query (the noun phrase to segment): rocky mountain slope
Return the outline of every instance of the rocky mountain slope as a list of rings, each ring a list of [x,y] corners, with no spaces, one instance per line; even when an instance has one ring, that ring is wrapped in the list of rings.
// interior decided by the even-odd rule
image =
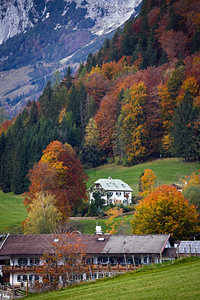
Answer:
[[[136,15],[139,9],[142,0],[123,0],[113,1],[99,0],[95,1],[89,0],[68,0],[7,0],[0,3],[0,69],[0,103],[5,106],[8,113],[12,116],[26,103],[28,99],[33,99],[37,98],[47,81],[57,69],[63,71],[70,63],[75,69],[77,64],[85,60],[89,52],[93,52],[101,46],[106,37],[110,37],[117,27],[121,26],[132,16]],[[25,74],[19,80],[16,72]],[[19,72],[22,67],[24,71]]]

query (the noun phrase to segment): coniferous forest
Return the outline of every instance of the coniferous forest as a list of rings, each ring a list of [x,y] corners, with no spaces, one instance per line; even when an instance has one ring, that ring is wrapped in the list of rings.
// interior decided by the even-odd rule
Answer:
[[[56,140],[71,145],[80,159],[85,168],[95,167],[109,161],[128,166],[153,158],[174,156],[189,160],[198,160],[200,155],[200,8],[198,0],[187,1],[183,0],[144,0],[139,16],[135,19],[130,19],[125,25],[123,29],[118,29],[111,40],[106,39],[101,49],[93,55],[89,54],[86,62],[81,64],[77,73],[73,75],[69,66],[62,81],[56,73],[53,82],[48,82],[38,101],[29,102],[25,108],[16,117],[1,124],[0,131],[0,187],[5,192],[12,191],[17,194],[25,192],[29,188],[28,172],[41,158],[44,150],[51,142]]]

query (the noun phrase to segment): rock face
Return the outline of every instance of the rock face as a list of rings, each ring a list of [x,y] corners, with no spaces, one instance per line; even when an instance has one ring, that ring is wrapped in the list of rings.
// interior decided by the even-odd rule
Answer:
[[[142,0],[33,0],[0,0],[0,12],[1,16],[0,21],[0,106],[4,106],[9,116],[15,115],[28,100],[37,99],[47,82],[57,70],[63,72],[69,64],[74,70],[81,62],[85,60],[90,52],[93,53],[100,48],[106,37],[110,38],[116,29],[121,26],[132,16],[137,15]]]
[[[8,0],[6,1],[1,1],[0,6],[0,12],[1,16],[0,23],[0,45],[8,39],[18,34],[26,31],[35,26],[38,22],[42,20],[55,18],[55,25],[55,30],[59,29],[66,25],[70,26],[70,24],[62,24],[56,23],[60,17],[61,22],[69,10],[75,9],[84,12],[84,19],[80,17],[80,22],[76,22],[76,28],[86,27],[94,34],[101,35],[110,32],[123,24],[130,16],[136,12],[135,10],[142,1],[142,0],[98,0],[95,1],[91,0],[77,0],[73,1],[57,0]],[[52,12],[55,8],[59,14],[56,17]]]
[[[6,1],[1,1],[0,10],[1,17],[0,22],[0,45],[8,39],[20,33],[33,27],[33,23],[30,21],[29,17],[29,13],[33,8],[33,0],[10,0]]]

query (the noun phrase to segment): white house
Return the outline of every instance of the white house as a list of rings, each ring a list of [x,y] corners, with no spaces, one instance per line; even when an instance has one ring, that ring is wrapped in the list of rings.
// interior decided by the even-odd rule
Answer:
[[[94,191],[98,191],[100,192],[102,197],[105,201],[105,205],[120,203],[124,205],[130,205],[132,202],[132,194],[133,190],[132,189],[128,184],[123,181],[119,179],[113,179],[110,177],[107,179],[100,179],[95,182],[89,189],[90,193],[90,203],[92,199],[93,201],[93,193]]]

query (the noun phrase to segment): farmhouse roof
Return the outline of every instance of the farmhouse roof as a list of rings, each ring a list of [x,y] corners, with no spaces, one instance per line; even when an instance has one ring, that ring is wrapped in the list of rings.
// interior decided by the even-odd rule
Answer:
[[[134,254],[146,254],[144,253],[158,254],[164,250],[165,245],[169,239],[169,235],[132,235],[130,236],[112,235],[105,247],[103,251],[110,254],[120,253],[129,254],[127,253]]]
[[[81,238],[83,245],[85,245],[85,252],[88,254],[142,254],[148,253],[151,254],[160,254],[164,249],[167,242],[171,239],[170,235],[116,235],[92,234],[90,235],[80,235],[77,237]],[[41,234],[39,235],[10,235],[0,249],[0,256],[25,255],[41,255],[45,252],[52,252],[52,244],[55,239],[55,234]]]
[[[100,179],[95,182],[95,184],[100,184],[104,190],[109,191],[124,191],[131,192],[133,191],[131,187],[126,183],[123,181],[119,179],[113,179],[109,177],[108,179]]]

